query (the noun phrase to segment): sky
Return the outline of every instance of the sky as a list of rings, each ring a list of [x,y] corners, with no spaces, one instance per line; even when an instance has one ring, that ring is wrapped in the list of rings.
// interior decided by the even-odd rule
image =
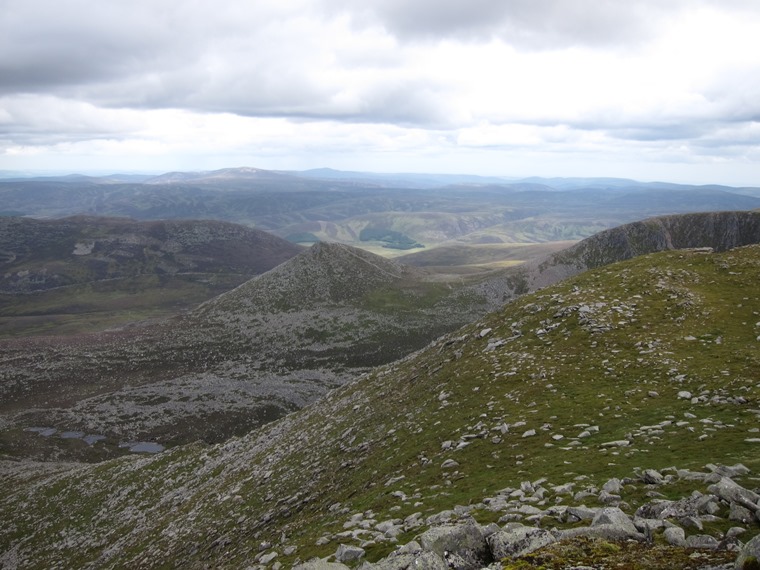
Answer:
[[[202,170],[241,166],[286,170],[330,167],[347,171],[460,173],[505,176],[611,176],[690,183],[760,186],[760,2],[753,0],[225,0],[0,0],[0,170],[102,172]]]

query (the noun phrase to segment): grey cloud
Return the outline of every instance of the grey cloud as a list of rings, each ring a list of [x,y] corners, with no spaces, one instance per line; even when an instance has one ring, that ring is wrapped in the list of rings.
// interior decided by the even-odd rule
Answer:
[[[348,0],[325,0],[335,9],[342,9],[352,14],[358,23],[365,25],[373,21],[380,23],[391,33],[404,40],[462,39],[472,41],[487,41],[496,38],[519,48],[546,49],[576,45],[622,45],[632,42],[640,42],[667,22],[663,19],[683,2],[679,0],[666,4],[652,0],[641,0],[637,2],[620,2],[616,0],[597,0],[593,2],[571,2],[567,0],[456,0],[418,0],[414,2],[403,0],[368,0],[358,5]]]
[[[21,2],[11,0],[4,2],[0,28],[0,92],[45,92],[49,90],[109,80],[138,72],[146,66],[155,66],[157,61],[171,53],[176,41],[163,26],[163,22],[148,11],[139,9],[142,3],[99,3],[75,1],[51,2],[32,0]]]

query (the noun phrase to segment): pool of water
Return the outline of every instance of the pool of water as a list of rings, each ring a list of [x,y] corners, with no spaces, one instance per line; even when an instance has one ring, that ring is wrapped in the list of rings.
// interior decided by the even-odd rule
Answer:
[[[125,442],[118,445],[122,448],[128,447],[131,452],[140,453],[159,453],[165,449],[163,445],[153,442]]]
[[[99,441],[105,440],[106,436],[98,434],[86,434],[80,431],[59,431],[58,429],[50,427],[28,427],[23,430],[27,432],[32,432],[44,437],[51,437],[55,435],[63,439],[80,439],[91,446],[95,444]],[[137,453],[159,453],[164,451],[165,447],[159,443],[151,442],[144,442],[130,441],[120,443],[119,448],[129,448],[129,451]]]

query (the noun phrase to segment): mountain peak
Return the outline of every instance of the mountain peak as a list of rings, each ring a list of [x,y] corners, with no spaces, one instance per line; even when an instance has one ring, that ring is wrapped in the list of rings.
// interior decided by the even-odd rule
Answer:
[[[213,305],[213,311],[238,312],[243,305],[260,312],[276,312],[285,309],[298,310],[325,304],[341,303],[359,300],[370,291],[424,275],[421,271],[389,260],[372,253],[340,243],[318,242],[305,251],[268,272],[249,281],[203,306],[204,313]]]

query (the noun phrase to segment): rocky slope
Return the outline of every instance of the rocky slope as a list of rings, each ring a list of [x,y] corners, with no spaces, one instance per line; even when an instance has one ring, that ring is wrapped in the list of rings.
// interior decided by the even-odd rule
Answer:
[[[3,462],[0,513],[7,524],[0,529],[0,560],[7,567],[236,567],[287,568],[315,557],[337,557],[350,566],[384,560],[378,568],[404,568],[425,556],[433,569],[447,536],[461,531],[441,526],[455,521],[489,535],[490,557],[518,553],[516,536],[530,534],[523,526],[557,528],[550,538],[602,537],[582,561],[631,548],[615,539],[638,537],[676,550],[661,550],[660,560],[675,567],[714,567],[727,559],[710,558],[716,545],[740,547],[760,531],[756,518],[759,431],[760,245],[716,253],[697,251],[663,252],[596,269],[526,296],[396,363],[376,369],[312,405],[249,434],[217,446],[189,445],[149,458],[128,457],[95,465],[47,468]],[[505,562],[506,567],[576,568],[569,543],[561,542],[558,551],[535,550],[533,561]],[[650,549],[631,555],[645,561]],[[331,568],[318,561],[305,568]],[[732,473],[718,466],[739,464]],[[677,501],[672,504],[653,501],[659,497]],[[620,510],[596,510],[616,503]],[[698,550],[682,550],[681,541]],[[399,557],[388,558],[402,544]]]
[[[60,434],[74,431],[109,437],[111,452],[120,441],[146,439],[172,445],[199,439],[221,441],[233,434],[240,434],[301,407],[372,366],[392,361],[482,314],[483,304],[477,299],[452,302],[448,285],[426,281],[425,274],[360,250],[336,244],[317,244],[289,261],[182,316],[149,326],[66,338],[10,339],[2,342],[0,396],[0,450],[13,456],[102,458],[93,447],[62,440]],[[58,435],[43,440],[23,428],[56,428]]]

